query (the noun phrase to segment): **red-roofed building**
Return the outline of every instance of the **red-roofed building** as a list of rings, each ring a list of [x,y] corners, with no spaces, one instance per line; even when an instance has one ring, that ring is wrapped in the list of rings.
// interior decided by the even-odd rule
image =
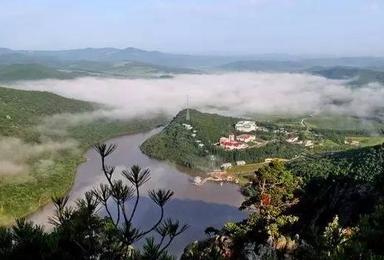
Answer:
[[[220,142],[220,146],[227,150],[233,150],[238,149],[236,150],[243,149],[244,149],[248,147],[248,145],[247,144],[236,141],[222,141],[224,142]]]
[[[240,134],[242,135],[238,135],[236,138],[237,141],[248,143],[248,142],[255,141],[256,138],[255,135],[247,134]]]

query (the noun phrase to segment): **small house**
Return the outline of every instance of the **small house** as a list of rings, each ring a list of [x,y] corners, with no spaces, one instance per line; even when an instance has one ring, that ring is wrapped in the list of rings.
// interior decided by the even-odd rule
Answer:
[[[236,165],[239,166],[245,165],[247,163],[244,161],[236,161]]]
[[[221,169],[226,170],[224,169],[228,169],[232,167],[232,163],[224,163],[221,165]]]

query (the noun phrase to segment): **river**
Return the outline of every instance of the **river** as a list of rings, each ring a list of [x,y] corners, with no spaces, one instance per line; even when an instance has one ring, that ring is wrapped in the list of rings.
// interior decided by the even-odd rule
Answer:
[[[164,188],[173,190],[175,193],[172,200],[165,206],[165,216],[180,220],[180,222],[188,224],[189,228],[186,232],[179,236],[170,248],[170,252],[176,255],[180,255],[187,244],[195,240],[203,239],[206,237],[204,231],[206,227],[211,226],[219,228],[225,223],[229,221],[238,221],[246,217],[245,213],[237,210],[243,199],[239,191],[239,187],[233,184],[227,183],[220,185],[216,183],[206,183],[201,186],[196,186],[191,183],[191,176],[182,171],[178,168],[166,162],[152,159],[145,155],[140,151],[139,146],[148,138],[154,134],[158,133],[161,129],[154,129],[154,130],[144,133],[119,137],[108,140],[107,143],[113,143],[118,145],[117,149],[108,159],[108,165],[112,165],[116,166],[118,170],[137,164],[144,168],[149,168],[151,171],[151,180],[144,185],[142,193],[146,196],[140,199],[140,204],[134,219],[136,225],[144,228],[149,226],[156,221],[159,211],[147,197],[144,190],[153,189]],[[78,167],[74,183],[69,195],[70,205],[83,196],[84,192],[104,181],[104,177],[100,169],[100,159],[97,153],[92,149],[86,153],[86,161]],[[53,204],[49,204],[28,218],[34,222],[49,228],[48,219],[54,212]],[[114,174],[118,174],[117,170]]]

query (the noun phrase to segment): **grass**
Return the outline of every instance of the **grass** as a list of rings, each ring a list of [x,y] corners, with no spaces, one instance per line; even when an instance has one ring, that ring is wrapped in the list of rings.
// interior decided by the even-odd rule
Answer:
[[[362,137],[358,136],[360,137],[347,137],[350,139],[354,141],[358,141],[360,143],[359,146],[361,147],[372,146],[384,143],[384,136],[378,136]]]
[[[257,170],[265,164],[263,163],[250,163],[252,164],[248,164],[240,166],[234,166],[226,170],[227,173],[236,174],[247,174],[252,173]]]
[[[250,176],[251,178],[254,174],[254,172],[258,170],[264,163],[251,163],[253,164],[248,164],[240,166],[234,166],[228,169],[226,169],[226,172],[231,175],[239,181],[239,185],[243,186],[247,184],[249,182]]]
[[[384,126],[383,124],[372,120],[370,121],[364,120],[357,118],[348,116],[334,115],[321,115],[312,117],[306,119],[305,122],[309,127],[314,128],[328,129],[339,130],[347,130],[360,131],[364,130],[373,131],[377,131],[377,129],[382,129]]]

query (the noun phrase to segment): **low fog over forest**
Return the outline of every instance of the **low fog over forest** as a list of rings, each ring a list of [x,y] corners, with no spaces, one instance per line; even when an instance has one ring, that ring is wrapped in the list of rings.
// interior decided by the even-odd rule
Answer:
[[[67,97],[102,103],[112,106],[116,108],[113,113],[107,112],[98,115],[128,118],[139,115],[147,116],[155,112],[165,112],[171,116],[185,107],[187,94],[190,99],[191,107],[212,111],[243,115],[254,113],[313,114],[325,112],[339,113],[359,117],[369,117],[381,111],[383,107],[382,100],[384,100],[384,88],[376,82],[357,88],[350,87],[345,80],[333,80],[307,74],[281,73],[263,73],[239,73],[192,75],[179,75],[169,79],[122,79],[82,78],[71,80],[50,80],[18,82],[10,87],[23,89],[49,91]]]

